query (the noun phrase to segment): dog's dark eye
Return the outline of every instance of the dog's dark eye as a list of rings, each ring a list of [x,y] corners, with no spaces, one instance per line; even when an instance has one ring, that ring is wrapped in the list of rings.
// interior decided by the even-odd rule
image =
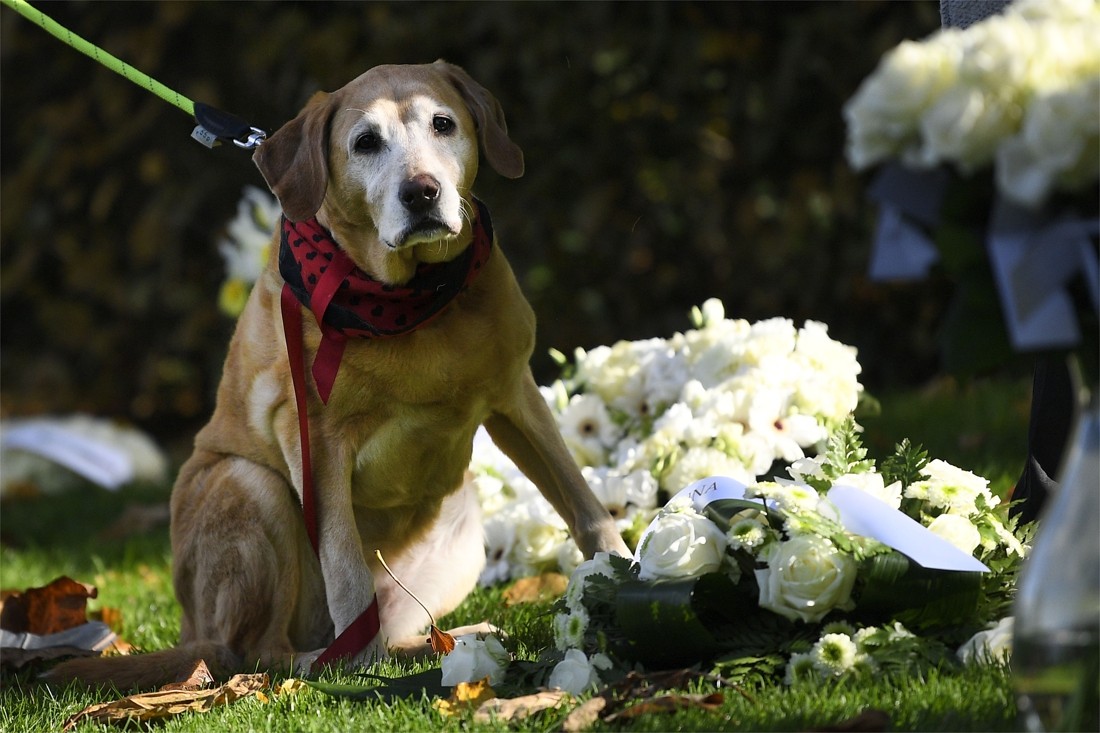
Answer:
[[[442,135],[450,135],[456,128],[455,122],[449,117],[442,115],[435,115],[432,120],[432,126],[436,133]]]
[[[370,153],[378,151],[381,147],[382,143],[380,136],[375,131],[370,131],[362,134],[356,138],[354,145],[355,152],[362,153]]]

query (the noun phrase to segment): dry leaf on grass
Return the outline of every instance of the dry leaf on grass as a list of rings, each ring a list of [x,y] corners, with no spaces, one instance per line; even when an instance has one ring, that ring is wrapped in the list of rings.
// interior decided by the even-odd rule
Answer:
[[[542,602],[553,600],[563,595],[568,585],[568,577],[559,573],[544,573],[540,575],[519,579],[502,593],[506,605],[510,606],[520,604]]]
[[[600,693],[571,712],[563,723],[563,730],[567,733],[575,733],[586,730],[598,721],[611,722],[620,719],[630,719],[645,714],[671,713],[687,707],[707,710],[716,710],[724,703],[724,695],[718,691],[706,694],[664,693],[668,690],[685,687],[693,681],[705,681],[721,686],[729,686],[726,681],[714,675],[708,675],[692,669],[681,669],[642,674],[631,672],[623,679],[603,689]]]
[[[197,690],[162,690],[155,692],[132,695],[115,701],[90,705],[66,721],[62,730],[68,731],[84,720],[92,720],[103,723],[127,724],[133,722],[144,722],[164,719],[189,711],[204,712],[218,706],[227,704],[251,695],[269,686],[269,677],[265,674],[237,674],[220,687]]]
[[[522,720],[533,714],[556,707],[573,699],[569,693],[559,690],[551,690],[514,698],[494,698],[482,703],[475,713],[474,718],[475,723],[486,724],[493,721],[508,722]]]
[[[0,627],[12,632],[45,635],[56,633],[84,624],[87,620],[86,609],[88,599],[97,597],[97,590],[94,586],[78,582],[63,576],[44,586],[23,591],[3,591],[0,612]]]
[[[490,678],[486,677],[478,681],[469,683],[461,682],[455,686],[449,698],[445,699],[438,699],[433,703],[433,707],[446,717],[458,715],[467,710],[479,707],[484,702],[497,696],[489,683]]]
[[[570,712],[563,723],[562,729],[566,733],[578,733],[587,730],[599,720],[603,712],[608,706],[609,700],[601,695],[592,698]]]
[[[197,659],[191,670],[183,680],[167,684],[161,687],[159,691],[167,691],[171,690],[182,691],[194,691],[204,689],[210,687],[215,681],[207,665],[203,659]]]

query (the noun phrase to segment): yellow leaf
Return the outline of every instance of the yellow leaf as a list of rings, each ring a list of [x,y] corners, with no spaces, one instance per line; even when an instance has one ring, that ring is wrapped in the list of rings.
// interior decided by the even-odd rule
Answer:
[[[469,683],[462,682],[455,686],[449,698],[445,700],[441,699],[436,700],[433,705],[444,717],[451,717],[462,713],[467,710],[478,707],[482,703],[497,696],[488,682],[490,678],[486,677],[478,681]]]
[[[282,681],[274,691],[275,696],[291,695],[295,694],[307,687],[306,683],[299,679],[289,678]]]

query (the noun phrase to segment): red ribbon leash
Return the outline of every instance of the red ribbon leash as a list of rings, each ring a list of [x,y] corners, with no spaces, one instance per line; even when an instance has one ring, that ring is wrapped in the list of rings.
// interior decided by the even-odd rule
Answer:
[[[302,477],[302,508],[308,536],[315,554],[319,556],[319,546],[316,501],[311,460],[305,375],[305,355],[301,306],[290,288],[284,284],[281,295],[281,310],[297,410],[301,445]],[[367,647],[380,633],[380,620],[376,595],[370,604],[334,641],[314,662],[311,669],[315,671],[335,661],[352,657]],[[327,401],[336,373],[345,340],[341,338],[334,341],[339,347],[323,399]],[[321,360],[325,342],[324,337],[313,370],[320,389],[321,381],[317,375],[317,365]],[[339,276],[337,287],[344,276]]]

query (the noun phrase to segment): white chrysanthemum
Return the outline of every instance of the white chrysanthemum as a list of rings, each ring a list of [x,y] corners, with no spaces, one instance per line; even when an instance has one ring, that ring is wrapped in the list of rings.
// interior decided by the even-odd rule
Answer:
[[[798,681],[805,681],[817,679],[817,672],[814,660],[810,653],[795,653],[792,654],[786,667],[784,678],[784,684],[791,685]]]
[[[733,523],[727,533],[727,541],[728,547],[734,550],[743,550],[751,552],[763,545],[767,538],[767,528],[760,520],[753,518],[744,518]]]
[[[995,506],[1000,500],[989,491],[988,480],[936,458],[929,462],[921,472],[926,478],[910,485],[905,492],[905,497],[919,499],[926,502],[931,506],[966,516],[974,514],[977,510],[976,502],[979,496],[984,498],[987,506]]]
[[[786,482],[782,483],[766,481],[755,483],[746,489],[746,496],[760,497],[773,502],[776,508],[785,513],[810,512],[817,511],[821,502],[821,497],[817,490],[803,483]]]
[[[837,677],[852,670],[856,665],[858,654],[858,650],[854,641],[847,634],[831,633],[823,635],[811,650],[810,654],[815,668],[819,673],[827,677]]]
[[[583,648],[584,636],[589,624],[589,615],[583,606],[570,609],[569,613],[558,614],[554,617],[553,628],[556,648],[562,651],[574,648]]]

